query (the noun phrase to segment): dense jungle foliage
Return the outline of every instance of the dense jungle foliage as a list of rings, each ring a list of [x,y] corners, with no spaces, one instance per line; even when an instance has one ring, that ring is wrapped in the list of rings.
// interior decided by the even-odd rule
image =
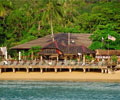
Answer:
[[[74,33],[93,33],[93,35],[89,38],[91,38],[93,42],[91,46],[90,47],[92,50],[100,48],[105,49],[120,49],[120,0],[0,0],[0,46],[4,46],[11,47],[15,45],[21,44],[37,38],[42,37],[46,35],[51,34],[51,32],[56,34],[59,33],[69,33],[67,32]],[[114,41],[108,40],[108,34],[115,37],[117,41]],[[104,41],[102,41],[102,36],[104,39]]]

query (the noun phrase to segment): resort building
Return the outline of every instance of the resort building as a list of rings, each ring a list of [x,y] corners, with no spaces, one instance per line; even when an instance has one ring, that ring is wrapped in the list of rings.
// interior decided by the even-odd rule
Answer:
[[[10,48],[13,50],[15,50],[19,51],[24,50],[26,51],[30,49],[35,46],[39,46],[42,47],[42,48],[38,54],[40,59],[42,60],[43,59],[56,59],[58,61],[59,59],[63,60],[61,59],[68,60],[75,59],[80,60],[81,57],[85,62],[85,57],[83,56],[88,55],[92,55],[94,56],[95,54],[96,53],[88,48],[91,44],[92,42],[89,38],[91,34],[78,34],[62,33],[58,33],[60,34],[55,34],[54,37],[55,41],[52,41],[52,39],[51,35],[48,35],[44,37],[36,39],[37,40],[33,40],[24,44],[18,45],[14,47]]]
[[[106,50],[99,49],[95,50],[96,52],[96,56],[95,57],[98,61],[102,59],[103,61],[103,59],[106,60],[111,59],[112,56],[116,56],[118,59],[119,64],[120,62],[120,50]]]
[[[112,73],[113,69],[111,69],[115,66],[116,66],[114,62],[114,66],[109,64],[109,63],[102,61],[100,61],[99,59],[108,58],[113,55],[115,54],[115,55],[119,56],[119,51],[114,52],[109,50],[110,51],[104,50],[106,51],[99,50],[93,51],[88,48],[91,44],[92,42],[89,38],[91,34],[75,34],[65,33],[61,33],[59,34],[55,34],[54,36],[54,40],[53,42],[53,37],[50,36],[52,35],[48,35],[44,37],[33,40],[29,42],[12,47],[11,50],[16,50],[19,55],[19,57],[17,56],[18,59],[13,59],[11,60],[9,59],[0,63],[0,72],[2,72],[6,71],[6,69],[12,70],[14,72],[18,71],[22,70],[21,71],[25,70],[26,72],[40,71],[40,72],[53,71],[57,72],[60,71],[64,71],[69,70],[69,72],[71,72],[77,70],[81,70],[84,72],[96,70],[103,73]],[[23,57],[22,53],[24,53],[29,51],[34,47],[40,47],[42,48],[38,48],[37,52],[33,52],[33,51],[28,55],[27,56]],[[116,67],[114,70],[120,69],[120,67]],[[28,59],[23,59],[27,57],[28,56]],[[98,59],[98,60],[97,62],[96,59]]]

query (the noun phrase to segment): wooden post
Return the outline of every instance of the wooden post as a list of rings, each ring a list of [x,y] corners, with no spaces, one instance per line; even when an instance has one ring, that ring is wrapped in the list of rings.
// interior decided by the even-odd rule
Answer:
[[[13,72],[15,73],[15,68],[13,68]]]
[[[72,70],[73,69],[69,68],[69,72],[72,72]]]
[[[67,59],[67,56],[64,57],[65,63]]]
[[[108,68],[108,73],[110,74],[114,73],[113,72],[111,68]]]
[[[43,69],[41,67],[40,72],[43,73]]]
[[[105,69],[105,73],[108,73],[108,69]]]
[[[83,63],[85,63],[85,55],[83,53]]]
[[[41,62],[43,59],[42,54],[40,57]]]
[[[86,69],[84,68],[83,67],[83,72],[86,73]]]
[[[57,68],[54,69],[57,74]]]
[[[57,55],[57,63],[59,61],[59,57]]]
[[[104,73],[104,69],[101,69],[101,73]]]
[[[26,68],[27,72],[28,74],[29,72],[29,68]]]
[[[0,73],[2,73],[2,69],[0,67]]]

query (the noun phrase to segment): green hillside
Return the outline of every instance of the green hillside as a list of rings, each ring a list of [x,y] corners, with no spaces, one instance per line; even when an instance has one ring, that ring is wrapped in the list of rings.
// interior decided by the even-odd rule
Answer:
[[[51,30],[53,27],[53,33],[62,33],[60,32],[69,33],[67,32],[74,33],[92,33],[94,34],[90,37],[93,41],[93,43],[90,47],[92,50],[100,48],[105,49],[120,49],[120,34],[119,36],[120,30],[120,0],[0,0],[0,46],[5,46],[9,47],[23,43],[46,35],[51,34],[52,30]],[[108,34],[116,38],[116,41],[114,41],[108,40]],[[103,43],[102,41],[102,36],[104,39]]]

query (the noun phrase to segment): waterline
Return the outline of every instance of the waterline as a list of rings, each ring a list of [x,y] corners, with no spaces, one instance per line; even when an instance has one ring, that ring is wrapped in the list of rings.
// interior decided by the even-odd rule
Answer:
[[[120,96],[120,83],[111,83],[93,82],[48,82],[30,81],[0,81],[0,100],[114,100],[119,100]]]

